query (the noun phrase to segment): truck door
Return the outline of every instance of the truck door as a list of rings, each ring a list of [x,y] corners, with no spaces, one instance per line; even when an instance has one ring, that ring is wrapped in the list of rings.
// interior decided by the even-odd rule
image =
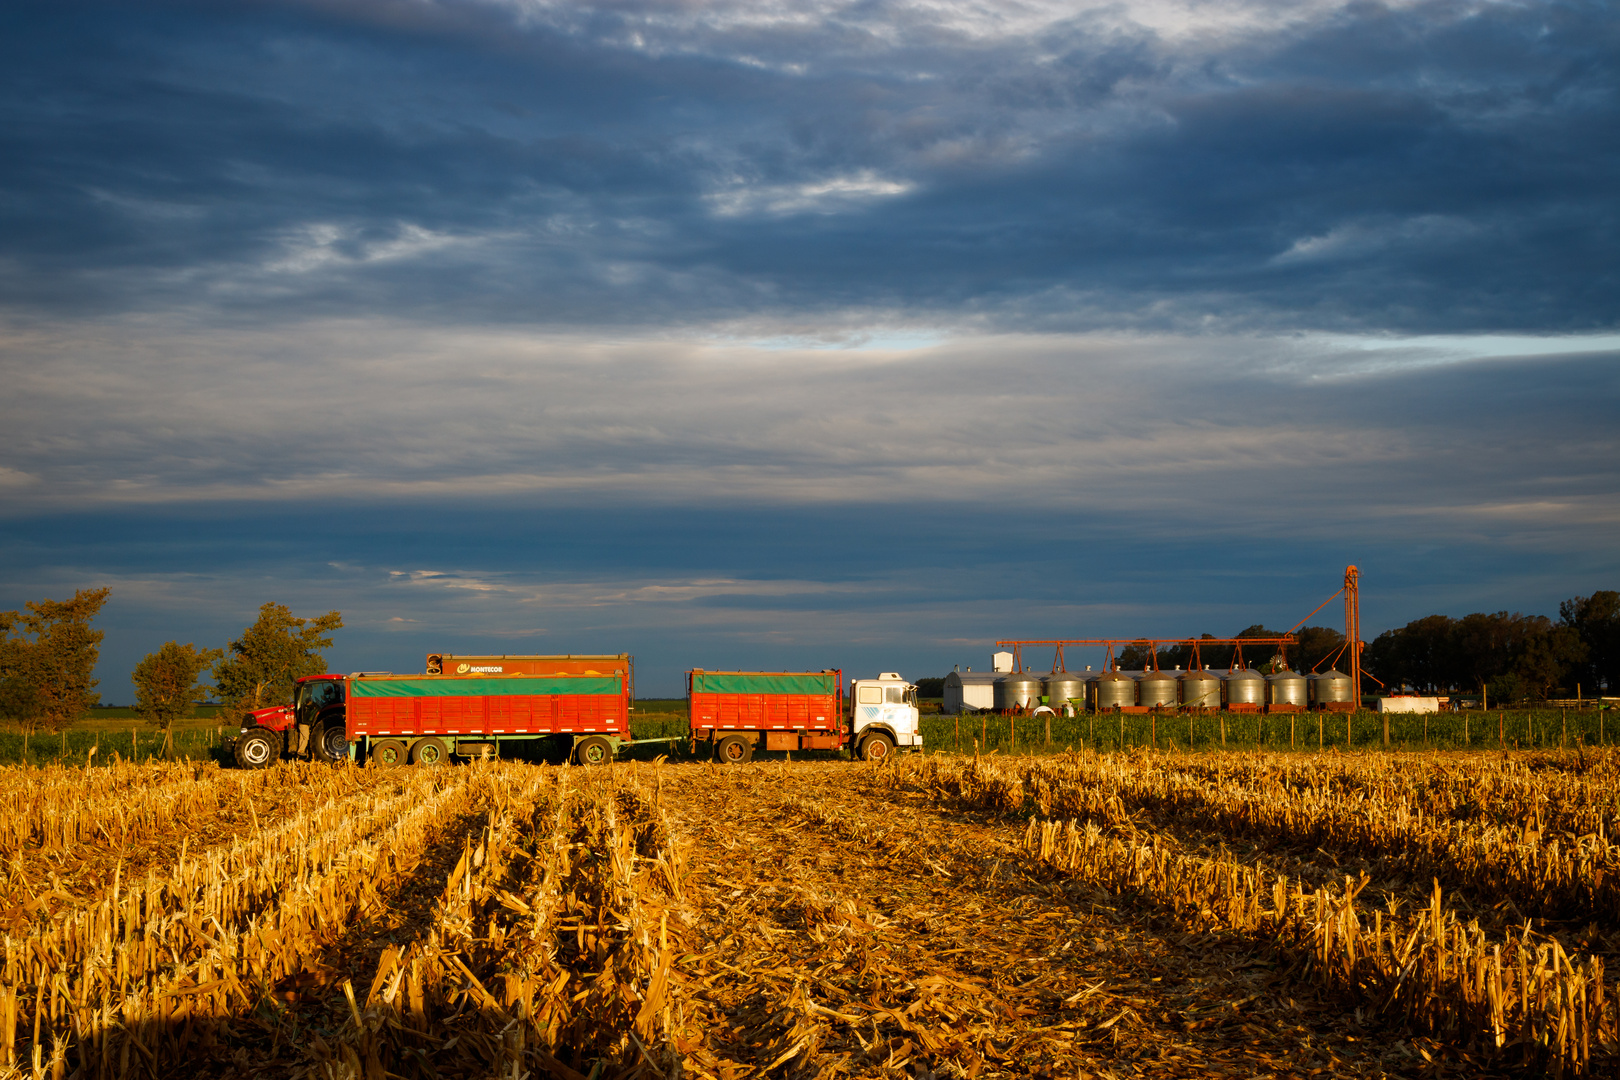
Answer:
[[[884,709],[884,688],[879,684],[864,682],[857,682],[855,692],[854,719],[853,730],[857,735],[868,726],[882,721]]]

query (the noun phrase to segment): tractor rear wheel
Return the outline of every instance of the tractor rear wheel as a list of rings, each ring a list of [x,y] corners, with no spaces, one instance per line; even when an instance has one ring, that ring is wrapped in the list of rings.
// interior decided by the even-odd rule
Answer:
[[[314,736],[314,756],[319,760],[333,763],[349,759],[349,744],[344,727],[339,724],[325,724],[317,730]]]

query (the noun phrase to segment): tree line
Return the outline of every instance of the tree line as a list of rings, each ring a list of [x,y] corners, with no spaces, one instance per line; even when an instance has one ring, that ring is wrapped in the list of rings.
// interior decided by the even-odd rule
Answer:
[[[1459,618],[1433,614],[1380,634],[1364,651],[1364,666],[1389,686],[1435,693],[1478,692],[1484,701],[1511,702],[1562,696],[1614,694],[1620,687],[1620,592],[1602,589],[1587,596],[1576,596],[1560,604],[1560,619],[1502,611],[1470,614]]]
[[[324,672],[323,650],[332,647],[332,632],[343,627],[341,613],[334,611],[309,619],[294,616],[285,605],[269,602],[261,606],[258,619],[220,649],[168,641],[140,661],[131,676],[136,692],[136,714],[170,736],[175,722],[195,715],[198,694],[211,693],[226,706],[224,721],[233,722],[252,709],[291,703],[297,678]],[[90,625],[110,595],[110,588],[78,590],[71,600],[28,602],[22,611],[0,612],[0,720],[28,734],[43,731],[57,733],[72,725],[101,702],[94,673],[104,633]]]

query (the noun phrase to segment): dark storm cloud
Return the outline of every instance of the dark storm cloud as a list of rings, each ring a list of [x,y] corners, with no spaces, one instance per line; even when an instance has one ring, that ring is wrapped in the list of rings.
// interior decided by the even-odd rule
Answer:
[[[14,313],[165,307],[248,313],[404,314],[441,320],[642,324],[869,309],[1027,328],[1223,325],[1385,330],[1581,330],[1615,325],[1620,33],[1606,4],[1327,6],[1288,20],[1268,8],[1235,6],[1241,31],[1175,33],[1139,26],[1112,9],[1011,27],[893,3],[829,8],[803,21],[751,6],[378,4],[13,6],[0,19],[0,284]]]

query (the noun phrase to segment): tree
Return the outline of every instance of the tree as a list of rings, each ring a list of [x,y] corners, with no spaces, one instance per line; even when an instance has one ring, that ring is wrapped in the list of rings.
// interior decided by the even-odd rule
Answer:
[[[30,679],[20,675],[9,675],[0,680],[0,720],[24,730],[33,730],[41,710],[42,702],[36,686]]]
[[[216,689],[222,700],[242,711],[278,704],[291,704],[297,678],[322,673],[326,664],[320,651],[332,647],[331,632],[343,626],[341,614],[335,610],[312,620],[295,617],[285,605],[269,602],[261,606],[258,621],[245,629],[239,639],[229,643],[228,651],[212,666]]]
[[[26,612],[0,612],[0,632],[5,635],[0,653],[0,680],[12,685],[5,693],[12,701],[32,701],[28,707],[14,717],[27,733],[42,727],[55,732],[64,729],[99,702],[100,695],[91,691],[99,682],[92,677],[104,633],[89,626],[106,601],[111,589],[79,589],[70,601],[58,602],[49,599],[26,603]],[[17,688],[17,683],[26,683],[34,689],[31,695]]]
[[[1452,636],[1458,684],[1466,681],[1484,694],[1489,690],[1492,695],[1509,700],[1526,696],[1534,689],[1532,682],[1518,667],[1530,642],[1551,630],[1552,623],[1545,616],[1528,616],[1500,611],[1492,614],[1474,613],[1457,620]]]
[[[1613,694],[1620,690],[1620,591],[1600,590],[1586,597],[1577,596],[1560,604],[1561,623],[1578,634],[1587,651],[1586,659],[1577,665],[1573,676],[1597,697],[1600,687]]]
[[[1538,625],[1525,638],[1520,647],[1511,672],[1519,681],[1526,695],[1546,699],[1554,689],[1564,685],[1571,674],[1588,656],[1588,649],[1578,633],[1570,626]],[[1548,624],[1546,619],[1538,617],[1540,624]]]
[[[164,752],[167,753],[172,743],[172,730],[174,721],[192,716],[199,678],[212,665],[223,658],[223,651],[218,649],[197,649],[190,642],[183,646],[171,640],[155,652],[148,654],[135,668],[131,677],[136,689],[136,713],[164,732]]]
[[[1309,672],[1341,653],[1344,643],[1344,634],[1332,627],[1303,627],[1296,632],[1297,644],[1290,649],[1290,659],[1295,669],[1301,672]],[[1348,671],[1348,657],[1340,655],[1335,664],[1337,670]]]
[[[1363,666],[1392,689],[1409,684],[1414,690],[1438,691],[1458,686],[1468,676],[1459,676],[1455,645],[1457,621],[1442,615],[1431,615],[1411,622],[1400,628],[1384,632],[1368,645]]]

